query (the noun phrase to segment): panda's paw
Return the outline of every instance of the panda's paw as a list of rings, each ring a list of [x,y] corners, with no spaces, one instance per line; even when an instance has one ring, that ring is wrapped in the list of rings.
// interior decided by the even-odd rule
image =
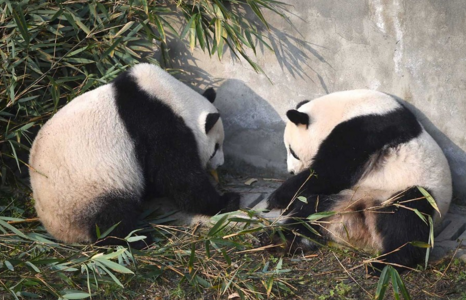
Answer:
[[[292,197],[291,198],[286,195],[284,195],[280,189],[280,188],[276,190],[269,196],[267,203],[268,203],[267,210],[278,209],[283,209],[287,207]]]
[[[238,210],[240,207],[240,201],[241,197],[240,194],[239,194],[235,192],[227,192],[222,195],[222,199],[225,204],[226,202],[226,205],[222,212],[229,212]]]

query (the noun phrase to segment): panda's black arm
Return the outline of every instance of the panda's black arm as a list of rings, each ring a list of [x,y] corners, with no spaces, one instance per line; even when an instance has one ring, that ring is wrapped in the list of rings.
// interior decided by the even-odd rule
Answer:
[[[233,211],[239,209],[239,204],[240,198],[239,194],[233,193],[225,193],[221,196],[211,183],[205,170],[200,167],[198,168],[184,169],[182,173],[175,170],[169,170],[162,176],[160,176],[157,182],[157,189],[162,192],[163,196],[167,197],[173,200],[178,208],[183,211],[197,214],[210,215],[214,215],[220,212],[224,212]]]
[[[311,172],[309,169],[289,178],[278,188],[269,196],[268,203],[268,209],[272,209],[277,208],[282,209],[286,208],[292,199],[296,196],[302,195],[305,191],[305,187],[311,178]]]

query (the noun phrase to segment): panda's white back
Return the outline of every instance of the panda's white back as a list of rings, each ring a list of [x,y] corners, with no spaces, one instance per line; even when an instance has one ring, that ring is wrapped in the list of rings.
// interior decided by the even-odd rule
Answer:
[[[417,186],[423,187],[428,189],[434,198],[440,211],[441,216],[436,212],[434,219],[436,224],[445,216],[448,211],[452,197],[451,180],[451,175],[448,163],[441,149],[429,134],[424,129],[419,137],[406,143],[401,145],[396,149],[392,150],[385,156],[383,165],[379,168],[375,168],[360,181],[357,186],[370,189],[380,189],[382,186],[385,193],[380,194],[380,199],[385,199],[398,191],[402,191],[408,187]]]
[[[53,235],[66,242],[70,240],[88,240],[88,236],[79,237],[83,231],[65,230],[74,227],[64,223],[68,222],[73,223],[77,214],[76,208],[85,207],[87,202],[112,190],[127,190],[140,195],[143,187],[142,175],[135,158],[133,145],[124,126],[119,118],[114,102],[113,89],[111,83],[86,93],[75,99],[58,112],[43,126],[35,140],[31,149],[30,162],[34,169],[30,172],[37,212],[45,227]],[[86,144],[93,146],[86,148]]]

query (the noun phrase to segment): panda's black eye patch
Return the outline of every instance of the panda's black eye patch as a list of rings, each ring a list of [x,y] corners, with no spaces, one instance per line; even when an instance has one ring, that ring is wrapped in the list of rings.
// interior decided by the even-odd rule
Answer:
[[[213,151],[213,153],[210,158],[210,159],[214,157],[220,146],[217,142],[215,145],[214,153]]]
[[[296,154],[291,147],[290,145],[289,150],[290,148],[290,152],[295,159],[300,160],[298,156]]]

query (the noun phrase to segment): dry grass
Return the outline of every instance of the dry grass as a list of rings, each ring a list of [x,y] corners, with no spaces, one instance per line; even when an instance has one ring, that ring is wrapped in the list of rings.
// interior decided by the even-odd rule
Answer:
[[[374,299],[380,279],[366,276],[366,262],[370,256],[347,249],[324,246],[314,252],[304,253],[299,249],[291,254],[276,246],[264,246],[259,237],[265,230],[270,230],[271,223],[265,220],[248,220],[247,216],[229,218],[217,216],[217,223],[209,228],[172,226],[158,222],[166,217],[155,213],[146,218],[154,224],[152,228],[146,228],[138,235],[152,234],[157,242],[147,250],[140,251],[119,247],[98,248],[92,245],[65,245],[53,242],[28,211],[21,210],[14,201],[4,208],[1,215],[15,215],[15,219],[0,216],[0,262],[0,295],[9,298],[47,298],[79,299],[83,298],[102,299]],[[412,299],[461,299],[465,297],[466,279],[466,264],[448,257],[441,261],[430,264],[427,270],[414,270],[402,275],[402,279]],[[393,293],[390,280],[385,299],[398,299]]]

